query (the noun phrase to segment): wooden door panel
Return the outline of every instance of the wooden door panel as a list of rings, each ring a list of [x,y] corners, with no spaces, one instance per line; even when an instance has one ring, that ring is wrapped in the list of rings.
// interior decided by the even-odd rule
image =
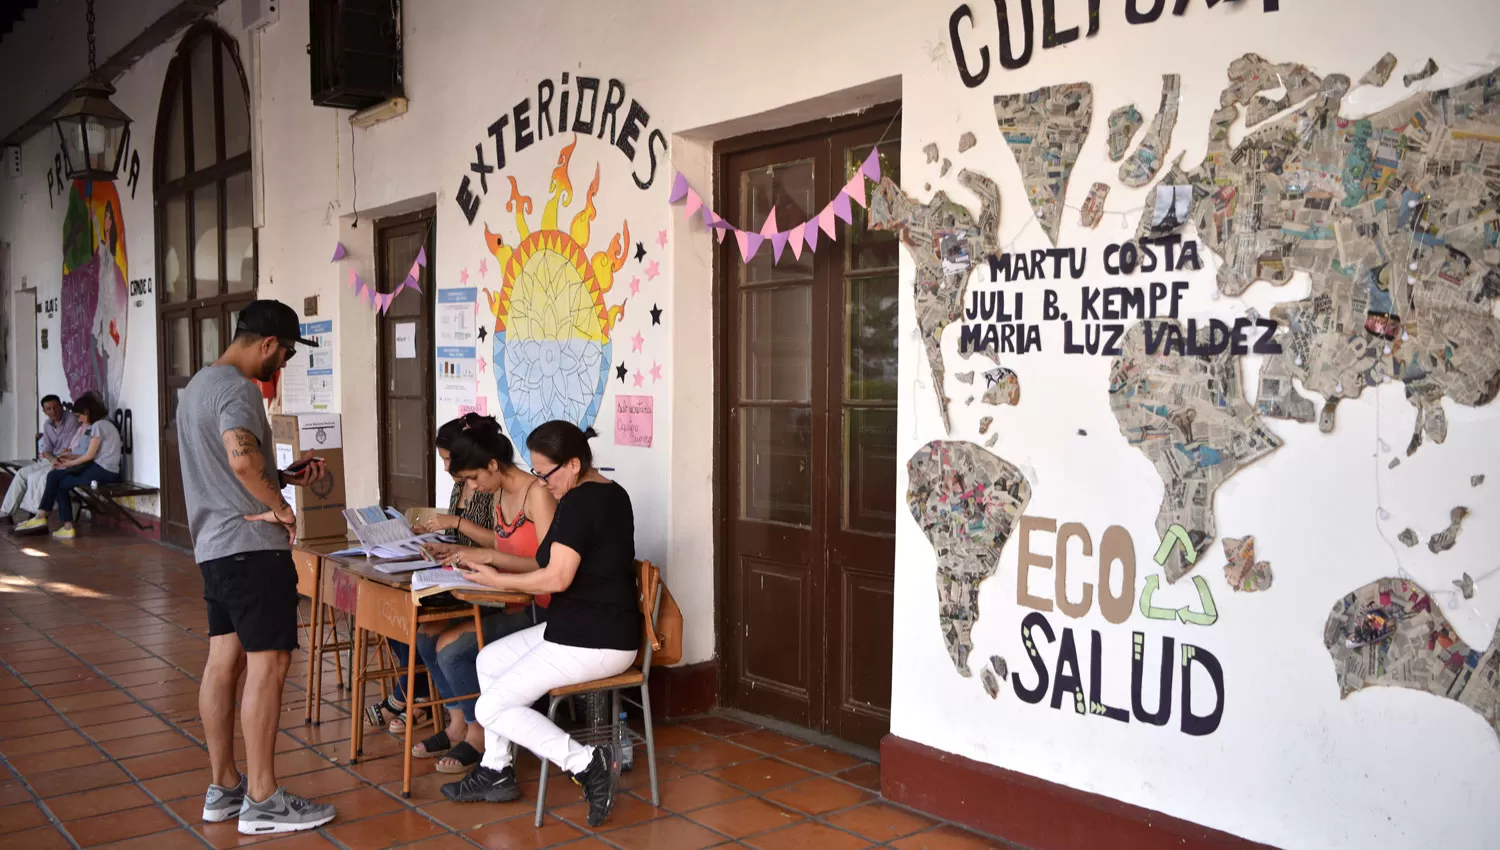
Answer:
[[[864,230],[862,209],[852,224],[838,224],[839,236],[796,258],[788,249],[777,263],[768,243],[746,264],[731,245],[719,250],[721,548],[719,575],[722,697],[734,706],[874,746],[889,727],[894,522],[897,511],[895,437],[897,246],[889,236]],[[720,204],[745,228],[775,211],[779,227],[814,219],[849,180],[851,159],[877,141],[896,113],[894,108],[731,142],[719,156]],[[899,145],[882,146],[882,163],[899,156]]]
[[[834,668],[835,679],[830,691],[830,732],[841,738],[866,743],[876,741],[889,730],[893,647],[894,582],[889,574],[861,572],[835,563],[839,576],[834,603],[840,611],[838,635],[834,642],[840,655]]]
[[[796,699],[806,701],[809,687],[807,641],[808,625],[806,615],[811,594],[807,565],[782,563],[758,558],[742,558],[740,566],[742,631],[747,638],[741,659],[744,681],[753,688],[770,688]]]
[[[432,292],[436,265],[433,211],[429,210],[377,223],[377,278],[381,292],[394,292],[408,274],[417,255],[425,248],[428,262],[421,291],[407,287],[392,302],[389,310],[377,319],[377,384],[380,388],[381,503],[401,510],[434,505],[433,439],[434,367]],[[397,343],[398,333],[412,335],[412,349],[403,351]]]

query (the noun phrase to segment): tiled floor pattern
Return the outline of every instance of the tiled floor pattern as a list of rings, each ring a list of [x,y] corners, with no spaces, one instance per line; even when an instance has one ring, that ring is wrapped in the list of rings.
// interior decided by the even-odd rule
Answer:
[[[277,764],[281,780],[291,791],[338,806],[339,819],[317,832],[262,838],[239,836],[234,823],[203,824],[199,814],[208,771],[196,705],[197,680],[207,653],[200,576],[189,555],[139,539],[88,531],[73,543],[0,534],[0,850],[55,850],[99,847],[152,850],[274,844],[276,850],[360,850],[401,846],[426,849],[567,847],[667,850],[716,846],[834,850],[875,846],[962,850],[1006,845],[879,800],[878,765],[726,718],[708,717],[657,727],[662,808],[651,807],[643,749],[609,820],[596,832],[587,828],[577,788],[555,774],[549,782],[549,816],[541,830],[531,825],[539,764],[527,754],[518,765],[523,799],[509,804],[455,804],[443,800],[438,786],[454,778],[433,772],[433,761],[417,760],[412,798],[400,798],[399,739],[378,730],[369,734],[361,762],[348,765],[349,697],[339,690],[329,658],[322,725],[304,726],[306,655],[295,656],[285,695]]]

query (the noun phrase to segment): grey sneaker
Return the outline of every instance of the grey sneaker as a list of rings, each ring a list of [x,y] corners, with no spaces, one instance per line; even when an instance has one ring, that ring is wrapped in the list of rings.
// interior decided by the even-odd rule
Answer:
[[[233,789],[211,784],[206,792],[202,818],[205,822],[216,823],[225,821],[238,815],[246,795],[246,779],[242,773],[239,782]]]
[[[239,813],[238,832],[248,835],[292,832],[317,828],[333,820],[336,814],[335,807],[329,804],[317,804],[287,792],[283,787],[279,789],[265,801],[255,802],[246,795]]]

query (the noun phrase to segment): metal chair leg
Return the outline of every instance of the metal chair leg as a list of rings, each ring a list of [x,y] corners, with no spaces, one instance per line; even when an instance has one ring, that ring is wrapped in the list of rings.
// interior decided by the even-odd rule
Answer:
[[[660,796],[658,787],[657,768],[651,705],[649,695],[648,682],[642,682],[640,688],[643,713],[649,775],[651,791],[651,799],[653,807],[660,808]]]
[[[546,758],[540,758],[540,765],[539,782],[537,794],[537,804],[534,823],[535,827],[540,828],[543,822],[548,775],[550,764]],[[556,697],[549,697],[548,719],[555,721],[556,711],[561,703],[560,699]]]

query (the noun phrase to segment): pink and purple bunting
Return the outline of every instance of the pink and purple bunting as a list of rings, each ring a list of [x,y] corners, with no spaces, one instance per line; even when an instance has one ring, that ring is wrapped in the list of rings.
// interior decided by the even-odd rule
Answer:
[[[834,198],[830,205],[834,215],[846,223],[852,223],[852,212],[849,194],[845,191],[840,191]]]
[[[733,234],[733,242],[739,249],[742,262],[750,263],[763,242],[770,241],[775,263],[779,263],[787,247],[791,248],[794,257],[800,261],[803,250],[816,251],[823,233],[830,242],[838,239],[836,222],[841,219],[847,224],[853,223],[853,206],[868,207],[869,197],[865,179],[880,182],[882,175],[878,146],[871,150],[854,175],[827,206],[807,220],[787,229],[780,228],[774,207],[767,215],[757,232],[740,229],[709,207],[702,195],[690,185],[684,174],[675,171],[668,204],[684,202],[686,218],[701,213],[704,229],[722,244],[727,234]],[[412,276],[403,285],[415,285],[416,271],[414,267]]]

